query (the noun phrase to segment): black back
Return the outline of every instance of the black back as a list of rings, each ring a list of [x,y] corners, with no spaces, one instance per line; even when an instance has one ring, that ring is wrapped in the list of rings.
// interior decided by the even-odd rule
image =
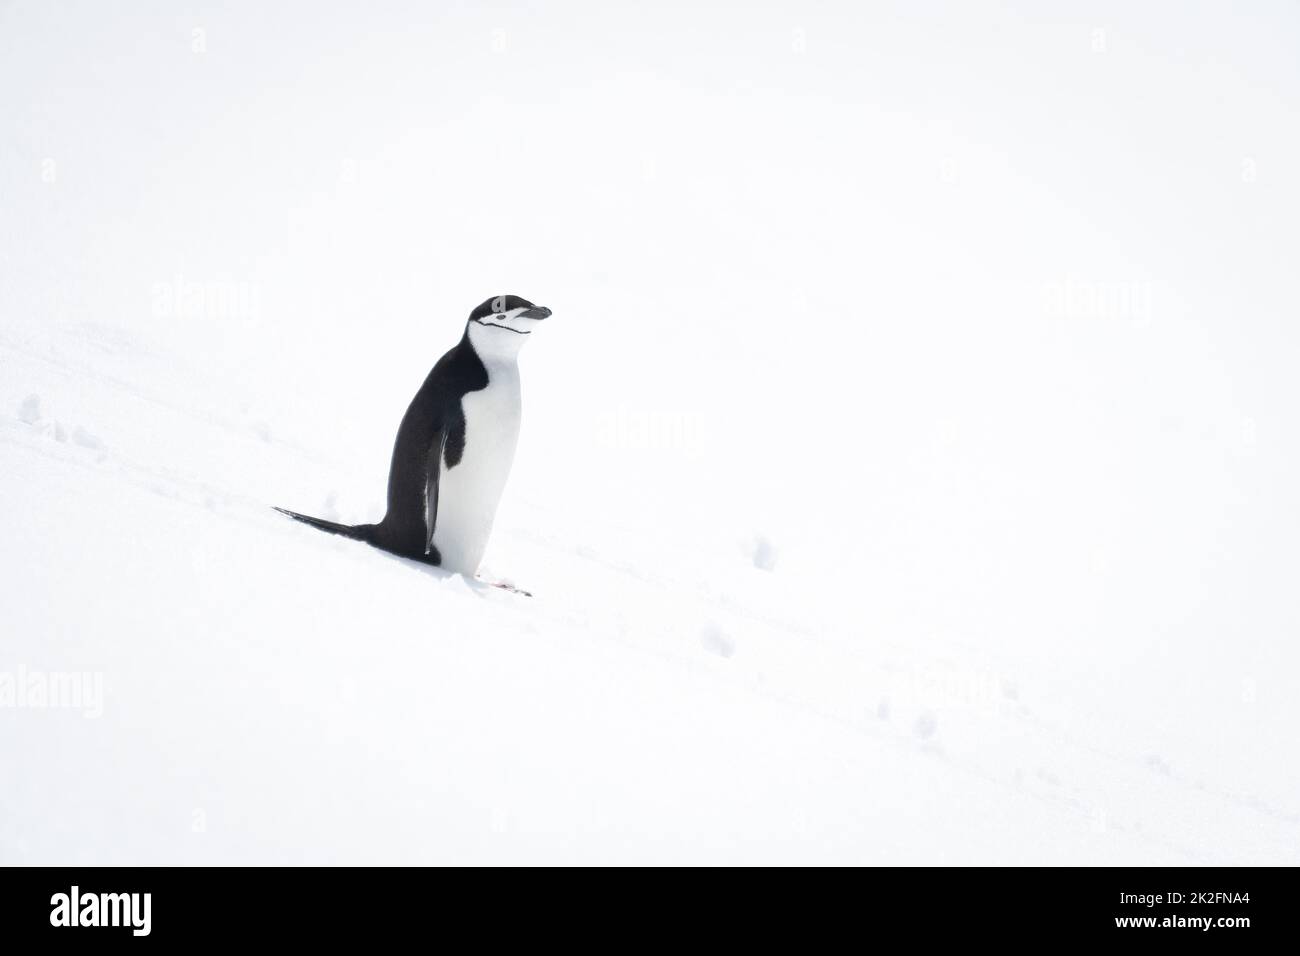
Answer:
[[[437,457],[430,455],[435,446],[442,449],[448,468],[458,464],[465,448],[465,423],[462,404],[463,395],[486,388],[489,374],[469,341],[467,334],[437,362],[412,400],[400,424],[395,441],[389,476],[386,516],[376,528],[374,543],[390,550],[437,564],[441,561],[435,549],[426,556],[426,495],[430,469],[439,467]]]

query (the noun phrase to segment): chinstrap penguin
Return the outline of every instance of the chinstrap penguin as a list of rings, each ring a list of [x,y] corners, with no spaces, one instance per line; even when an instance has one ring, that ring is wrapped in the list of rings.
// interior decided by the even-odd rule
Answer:
[[[530,335],[552,312],[515,295],[503,295],[487,300],[470,313],[462,339],[436,363],[411,402],[398,429],[391,462],[385,518],[377,524],[345,525],[277,508],[282,513],[319,529],[360,540],[396,554],[471,576],[477,572],[491,532],[498,504],[512,465],[520,426],[521,404],[517,356]]]

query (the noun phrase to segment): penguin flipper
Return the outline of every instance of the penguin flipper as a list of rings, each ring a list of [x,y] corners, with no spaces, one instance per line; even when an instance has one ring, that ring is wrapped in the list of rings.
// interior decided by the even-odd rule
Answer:
[[[425,540],[425,554],[430,555],[434,550],[433,542],[438,511],[440,474],[447,437],[447,431],[444,426],[435,433],[431,442],[426,461],[425,474],[425,501],[424,514],[426,535]]]

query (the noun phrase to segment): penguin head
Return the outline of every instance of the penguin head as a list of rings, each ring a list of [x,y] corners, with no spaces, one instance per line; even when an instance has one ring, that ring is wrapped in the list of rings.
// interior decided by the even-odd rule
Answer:
[[[508,356],[516,354],[524,341],[551,312],[549,308],[535,306],[527,300],[515,295],[499,295],[484,302],[472,311],[468,320],[466,333],[477,352],[483,357]]]

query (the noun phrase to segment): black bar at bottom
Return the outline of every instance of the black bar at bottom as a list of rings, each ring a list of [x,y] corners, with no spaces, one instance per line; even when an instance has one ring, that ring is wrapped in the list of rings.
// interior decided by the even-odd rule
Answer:
[[[536,873],[407,868],[13,868],[0,870],[0,932],[7,943],[89,943],[157,940],[169,943],[316,942],[333,947],[350,938],[372,947],[420,937],[438,945],[532,934],[535,942],[589,939],[613,947],[656,939],[684,946],[697,933],[714,939],[758,933],[766,942],[806,943],[834,929],[865,945],[888,938],[947,939],[955,942],[1131,940],[1138,945],[1202,940],[1226,947],[1262,942],[1284,942],[1295,937],[1295,870],[1216,868],[1154,869],[846,869],[805,872],[729,873],[716,870],[605,873],[594,880],[580,869],[541,878]]]

